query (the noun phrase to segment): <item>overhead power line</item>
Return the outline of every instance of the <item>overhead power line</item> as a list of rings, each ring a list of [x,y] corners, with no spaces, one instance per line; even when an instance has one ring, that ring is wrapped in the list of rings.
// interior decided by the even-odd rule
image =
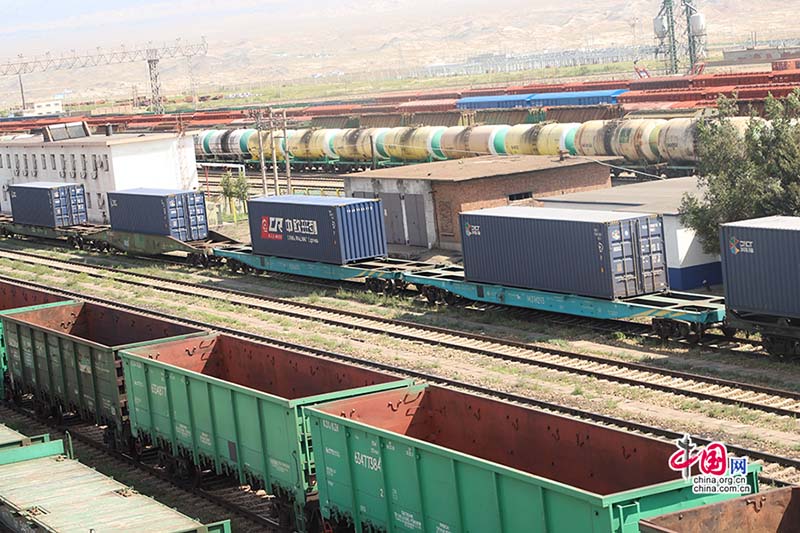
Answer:
[[[123,46],[118,49],[106,51],[98,47],[95,53],[77,53],[73,51],[72,54],[55,56],[48,52],[44,56],[27,59],[20,55],[17,60],[9,60],[0,64],[0,76],[14,75],[19,76],[23,102],[24,94],[21,83],[21,76],[25,74],[63,70],[68,70],[143,61],[148,62],[152,98],[151,105],[153,111],[159,113],[164,112],[159,71],[159,60],[178,57],[188,58],[206,55],[209,47],[204,37],[199,43],[183,43],[180,38],[173,43],[156,46],[150,43],[143,47],[138,47],[129,49]]]

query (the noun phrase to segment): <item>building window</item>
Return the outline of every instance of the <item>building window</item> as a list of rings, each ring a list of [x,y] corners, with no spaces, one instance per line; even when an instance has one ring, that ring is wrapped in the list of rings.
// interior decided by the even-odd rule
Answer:
[[[103,161],[104,169],[107,173],[110,170],[108,156],[109,155],[105,154],[103,156]]]
[[[55,154],[51,154],[50,158],[51,162],[51,168],[54,170],[56,170],[56,156]]]
[[[64,154],[60,154],[61,168],[63,173],[64,172],[65,173],[67,169],[66,160],[66,155]]]
[[[38,161],[35,155],[36,154],[32,155],[32,167],[34,171],[37,171],[38,169]]]
[[[47,159],[45,154],[41,154],[41,165],[43,170],[46,170],[47,168]]]
[[[521,193],[518,193],[509,195],[508,197],[509,201],[513,202],[514,201],[518,201],[527,199],[531,199],[533,195],[532,192],[525,192]]]
[[[3,168],[3,159],[1,154],[0,157],[0,168]]]
[[[100,208],[104,207],[104,201],[103,194],[98,192],[97,195],[97,204],[98,208]]]
[[[97,163],[97,157],[94,153],[92,156],[92,169],[96,172],[98,168]]]
[[[85,173],[87,169],[87,159],[85,154],[82,154],[81,157],[81,167],[83,172]]]
[[[92,208],[92,204],[91,199],[92,198],[91,193],[86,192],[86,202],[87,208],[91,209]]]
[[[20,167],[19,156],[18,154],[14,154],[15,169],[19,170]]]
[[[76,163],[76,159],[75,154],[70,154],[71,165],[71,169],[73,172],[73,173],[77,170]]]
[[[27,171],[29,167],[28,166],[28,156],[27,154],[23,154],[23,166],[25,171]]]

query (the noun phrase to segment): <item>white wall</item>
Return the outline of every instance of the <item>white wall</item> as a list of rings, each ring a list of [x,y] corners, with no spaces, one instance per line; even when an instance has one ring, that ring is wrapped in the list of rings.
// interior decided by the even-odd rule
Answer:
[[[108,223],[106,192],[141,187],[181,189],[194,189],[198,186],[193,143],[190,135],[182,138],[154,139],[108,145],[98,140],[89,144],[69,143],[47,143],[24,145],[9,143],[0,145],[0,156],[2,160],[0,171],[0,211],[11,214],[11,205],[7,190],[9,184],[39,181],[71,182],[84,184],[87,195],[87,210],[90,223]],[[17,176],[15,155],[19,159],[19,171]],[[27,176],[25,169],[25,158],[26,154],[28,165]],[[56,168],[52,167],[52,156],[55,156]],[[37,158],[36,169],[33,165],[33,155]],[[45,155],[45,165],[41,160],[41,155]],[[9,158],[12,166],[7,165]]]
[[[677,215],[663,215],[663,220],[665,235],[665,241],[667,265],[671,268],[685,268],[693,266],[719,262],[720,258],[718,254],[708,254],[703,251],[702,246],[694,230],[684,227]]]
[[[195,189],[198,185],[198,179],[193,146],[191,136],[178,139],[169,139],[140,143],[128,143],[112,145],[112,170],[117,190],[121,190],[141,187],[177,189]]]

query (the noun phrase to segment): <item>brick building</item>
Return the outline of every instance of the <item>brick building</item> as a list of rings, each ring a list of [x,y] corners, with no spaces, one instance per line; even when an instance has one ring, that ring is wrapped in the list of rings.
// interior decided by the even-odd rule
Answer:
[[[511,203],[535,203],[535,198],[611,187],[609,168],[594,162],[576,158],[567,158],[562,161],[552,156],[487,156],[481,157],[382,169],[344,176],[345,190],[348,196],[363,197],[377,197],[383,200],[386,219],[387,236],[389,243],[459,250],[460,246],[458,215],[462,211],[507,205]]]

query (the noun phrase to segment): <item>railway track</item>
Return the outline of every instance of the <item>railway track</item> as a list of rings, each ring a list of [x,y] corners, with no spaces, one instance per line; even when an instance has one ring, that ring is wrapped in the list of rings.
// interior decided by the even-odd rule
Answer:
[[[676,440],[683,437],[683,433],[597,413],[544,401],[529,397],[497,390],[455,379],[367,360],[330,351],[303,346],[277,339],[186,318],[177,318],[170,314],[143,308],[107,299],[87,296],[71,291],[36,283],[27,282],[32,287],[55,292],[71,298],[78,298],[120,309],[141,313],[160,318],[173,320],[199,328],[213,330],[242,338],[271,344],[282,348],[402,375],[416,379],[452,387],[489,397],[497,398],[517,404],[566,415],[625,431],[631,431],[667,440]],[[729,452],[742,456],[746,456],[762,465],[763,469],[761,477],[762,482],[774,486],[783,486],[800,484],[800,459],[778,455],[733,445],[727,445]],[[697,437],[693,440],[700,445],[711,443],[709,439]],[[0,279],[15,280],[1,275]]]
[[[231,303],[280,317],[291,317],[297,320],[319,322],[329,325],[431,345],[489,357],[520,365],[551,370],[712,402],[740,407],[786,417],[800,418],[800,392],[790,391],[680,371],[528,343],[517,342],[504,339],[354,312],[228,289],[210,288],[203,285],[184,281],[176,281],[157,276],[130,273],[109,267],[89,265],[72,261],[43,258],[34,254],[1,250],[0,257],[38,264],[43,264],[49,267],[104,278],[131,285],[184,296],[199,297]]]
[[[204,480],[197,486],[176,484],[158,464],[156,455],[145,456],[138,461],[124,454],[109,450],[103,443],[104,428],[78,420],[58,423],[52,419],[42,420],[24,406],[9,406],[0,404],[0,421],[29,435],[49,433],[53,439],[69,439],[79,461],[123,482],[192,518],[200,519],[204,523],[230,518],[233,531],[249,533],[263,532],[286,533],[270,516],[272,507],[270,499],[266,495],[254,493],[245,488],[234,485],[228,478],[211,478]]]

